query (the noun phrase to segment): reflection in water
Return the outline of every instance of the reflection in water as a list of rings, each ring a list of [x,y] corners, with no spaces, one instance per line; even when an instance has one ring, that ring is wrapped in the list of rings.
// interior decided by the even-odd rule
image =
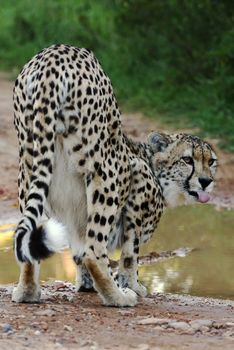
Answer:
[[[187,293],[195,295],[212,296],[228,298],[234,298],[234,280],[233,276],[234,266],[234,211],[217,211],[211,206],[198,205],[193,207],[183,207],[167,211],[161,221],[159,229],[154,238],[149,244],[142,249],[141,253],[145,253],[148,250],[154,250],[159,251],[167,249],[171,250],[181,246],[191,247],[197,249],[183,259],[177,258],[164,261],[141,269],[140,276],[144,280],[151,291],[162,291],[176,293]]]
[[[194,252],[183,258],[178,257],[147,266],[140,267],[140,278],[151,292],[187,293],[195,295],[210,296],[234,299],[234,280],[233,276],[234,266],[234,211],[216,211],[213,206],[205,205],[198,205],[193,207],[184,207],[168,210],[163,217],[158,229],[151,241],[141,249],[141,254],[147,254],[147,252],[154,251],[174,250],[180,247],[187,247],[196,248]],[[12,249],[5,249],[11,247],[12,233],[6,233],[10,227],[0,227],[0,284],[3,284],[17,281],[19,272],[13,254]],[[53,257],[42,263],[41,280],[47,280],[50,278],[74,281],[75,277],[75,268],[69,252],[66,251],[61,254],[57,254]]]

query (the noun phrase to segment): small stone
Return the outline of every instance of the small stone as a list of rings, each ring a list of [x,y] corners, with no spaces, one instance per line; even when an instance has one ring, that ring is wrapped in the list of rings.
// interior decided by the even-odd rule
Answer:
[[[133,313],[134,312],[130,310],[126,310],[122,309],[117,311],[119,312],[117,313],[120,313],[122,315],[132,315]]]
[[[92,348],[90,347],[95,347],[97,344],[95,342],[88,340],[86,340],[82,342],[80,346],[83,347],[89,347],[90,350]]]
[[[205,333],[210,331],[210,327],[204,326],[203,325],[200,329],[201,332],[204,333]]]
[[[13,332],[13,328],[12,327],[10,324],[4,324],[3,323],[2,328],[3,333],[8,333]]]
[[[33,333],[36,335],[40,335],[42,333],[38,330],[37,330]]]
[[[157,325],[163,325],[167,324],[169,324],[167,323],[171,321],[168,319],[163,319],[152,317],[144,319],[138,321],[137,324],[144,325],[154,324]]]
[[[46,331],[48,330],[48,323],[44,322],[43,321],[40,325],[43,330]]]
[[[234,332],[232,331],[226,331],[223,335],[224,337],[233,338],[234,338]]]
[[[39,322],[32,322],[31,321],[30,326],[34,328],[38,328],[39,324]]]
[[[74,302],[74,296],[72,295],[68,295],[67,297],[67,301],[72,302],[70,303]]]
[[[138,350],[149,350],[150,348],[148,344],[140,344],[135,348]]]
[[[47,309],[43,310],[41,310],[34,313],[36,316],[46,316],[51,317],[56,315],[56,314],[53,310]]]
[[[190,322],[190,326],[196,331],[200,330],[203,327],[208,327],[208,328],[212,327],[212,326],[214,322],[215,321],[201,319],[198,319],[194,320]]]
[[[73,331],[73,328],[71,326],[65,325],[64,326],[64,330],[71,332]]]
[[[221,322],[214,322],[213,325],[214,328],[219,329],[224,328],[225,325]]]
[[[16,314],[15,319],[18,319],[25,318],[25,315],[17,315]]]
[[[225,326],[226,325],[228,327],[234,327],[234,322],[226,322]]]
[[[56,289],[57,290],[66,288],[66,287],[65,283],[61,281],[56,281],[58,282],[54,282],[54,287],[53,285],[54,289]]]
[[[65,342],[65,339],[63,337],[59,337],[61,338],[56,339],[55,343],[57,347],[58,346],[63,347]]]
[[[187,331],[191,329],[189,325],[190,324],[185,323],[187,322],[179,321],[173,321],[168,323],[168,327],[170,327],[177,330],[183,331]]]

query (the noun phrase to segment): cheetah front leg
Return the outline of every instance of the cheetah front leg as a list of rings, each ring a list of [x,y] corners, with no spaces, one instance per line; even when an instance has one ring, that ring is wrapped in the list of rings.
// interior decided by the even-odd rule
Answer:
[[[127,216],[125,219],[125,223],[124,242],[122,247],[122,251],[121,258],[119,263],[118,280],[120,285],[131,288],[132,290],[136,292],[139,296],[144,297],[147,295],[147,289],[139,282],[138,277],[138,268],[139,246],[139,236],[135,233],[139,230],[137,226],[134,222],[133,219]]]
[[[86,247],[83,260],[85,265],[92,277],[94,283],[94,287],[99,293],[105,305],[112,306],[117,306],[121,307],[126,306],[133,306],[136,304],[137,300],[136,294],[131,290],[127,288],[119,288],[118,284],[114,279],[109,263],[107,252],[107,248],[108,240],[112,226],[114,222],[117,210],[117,206],[112,200],[109,204],[104,195],[104,188],[108,185],[102,182],[102,179],[96,174],[86,187],[87,193],[87,207],[88,219],[86,235]],[[117,197],[118,193],[111,193],[111,189],[108,190],[112,197]]]

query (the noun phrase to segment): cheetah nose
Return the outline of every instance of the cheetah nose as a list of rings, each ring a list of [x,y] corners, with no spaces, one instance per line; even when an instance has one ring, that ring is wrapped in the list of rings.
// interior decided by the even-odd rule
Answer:
[[[203,190],[205,190],[206,186],[207,188],[208,186],[213,180],[209,177],[199,177],[199,179],[198,179],[201,185]]]

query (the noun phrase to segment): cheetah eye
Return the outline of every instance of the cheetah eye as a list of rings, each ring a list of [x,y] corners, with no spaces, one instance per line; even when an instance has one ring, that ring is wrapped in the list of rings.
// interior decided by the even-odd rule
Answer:
[[[186,164],[193,165],[193,161],[192,157],[188,156],[184,156],[186,157],[182,157],[182,159]]]
[[[216,159],[211,158],[208,162],[209,167],[210,166],[214,165],[214,164],[216,160]]]

